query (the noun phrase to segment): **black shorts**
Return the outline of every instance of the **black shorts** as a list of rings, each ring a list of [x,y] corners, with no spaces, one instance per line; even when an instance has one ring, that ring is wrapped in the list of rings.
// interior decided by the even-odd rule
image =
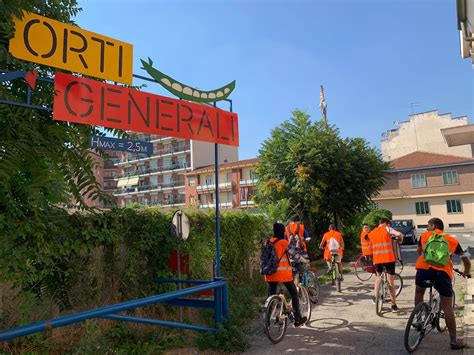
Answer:
[[[443,271],[430,268],[429,270],[422,269],[418,269],[416,273],[416,277],[415,281],[416,285],[427,289],[431,284],[438,291],[441,296],[446,297],[453,297],[453,292],[452,283],[451,279],[447,273]]]
[[[387,263],[377,264],[375,265],[377,273],[382,273],[384,270],[384,266],[386,271],[386,272],[391,275],[394,275],[395,273],[395,262],[389,262],[391,263]]]

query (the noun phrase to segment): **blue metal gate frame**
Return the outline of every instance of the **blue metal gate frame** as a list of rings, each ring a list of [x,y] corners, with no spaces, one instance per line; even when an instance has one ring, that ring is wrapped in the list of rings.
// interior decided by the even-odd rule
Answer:
[[[219,163],[218,146],[216,142],[214,146],[215,172],[215,189],[216,199],[215,203],[216,215],[216,252],[214,280],[157,280],[158,282],[171,283],[191,283],[200,285],[135,300],[98,308],[91,310],[63,316],[15,328],[0,330],[0,341],[8,341],[18,337],[40,332],[46,332],[56,328],[62,327],[95,318],[100,318],[162,326],[200,331],[205,331],[215,333],[223,320],[228,319],[228,283],[221,275],[220,270],[220,224],[219,201]],[[214,328],[182,323],[118,314],[122,312],[153,304],[164,303],[172,305],[200,308],[214,308]],[[43,106],[31,105],[31,88],[26,84],[26,102],[21,102],[9,100],[0,100],[0,104],[6,104],[52,112],[52,108]],[[10,71],[0,69],[0,84],[5,82],[24,77],[25,71]],[[185,298],[182,297],[213,289],[214,295],[213,300],[205,300]],[[132,74],[135,78],[157,83],[154,79],[135,74]],[[37,81],[53,84],[54,79],[38,77]],[[229,104],[231,113],[233,108],[231,99],[225,99]],[[212,106],[217,107],[215,101]]]

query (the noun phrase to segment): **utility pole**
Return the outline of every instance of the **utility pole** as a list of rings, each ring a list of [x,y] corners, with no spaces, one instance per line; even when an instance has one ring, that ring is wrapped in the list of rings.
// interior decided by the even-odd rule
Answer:
[[[326,128],[328,128],[327,115],[327,104],[325,99],[323,85],[321,85],[320,88],[320,108],[322,116],[322,118],[325,124]]]

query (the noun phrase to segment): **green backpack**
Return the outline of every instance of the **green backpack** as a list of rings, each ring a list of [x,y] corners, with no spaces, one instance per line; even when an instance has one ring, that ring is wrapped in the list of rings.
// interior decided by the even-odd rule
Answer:
[[[439,235],[435,233],[429,239],[425,247],[424,251],[423,256],[426,262],[432,265],[440,267],[446,266],[449,262],[450,256],[449,246],[447,241],[443,234]]]

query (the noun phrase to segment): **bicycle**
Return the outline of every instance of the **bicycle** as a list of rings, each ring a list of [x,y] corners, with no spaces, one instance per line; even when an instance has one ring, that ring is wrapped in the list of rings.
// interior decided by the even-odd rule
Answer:
[[[269,296],[265,302],[263,314],[264,322],[264,331],[271,342],[276,344],[282,340],[286,333],[288,322],[294,323],[294,318],[291,300],[287,301],[280,283],[278,294]],[[303,317],[307,317],[306,325],[309,321],[311,316],[311,304],[309,300],[308,292],[305,287],[300,284],[297,287],[301,313]]]
[[[342,273],[341,275],[342,270],[339,270],[339,268],[338,263],[335,262],[335,258],[336,254],[331,253],[331,284],[334,285],[337,283],[337,292],[341,292]]]
[[[354,271],[355,273],[357,278],[361,281],[368,281],[372,276],[375,272],[375,269],[370,256],[368,256],[361,254],[354,264]]]
[[[430,281],[429,286],[429,302],[420,302],[413,310],[407,322],[404,335],[404,343],[405,347],[408,352],[414,352],[418,347],[425,336],[427,336],[435,327],[440,333],[446,331],[446,323],[444,313],[440,306],[440,296],[436,289],[433,293],[433,285]],[[462,275],[461,271],[454,269],[457,274]]]
[[[373,265],[371,256],[368,256],[361,254],[358,258],[354,264],[354,271],[357,278],[361,281],[367,281],[376,273],[374,265]],[[401,274],[403,270],[403,260],[397,260],[395,265],[397,274]]]
[[[320,287],[319,280],[315,272],[315,269],[312,269],[309,264],[297,263],[294,267],[294,273],[298,278],[302,285],[306,287],[311,303],[316,304],[318,303],[320,294]]]
[[[387,274],[385,267],[382,273],[380,286],[378,292],[376,299],[376,314],[381,317],[382,313],[383,303],[390,299],[390,291],[388,285]],[[400,294],[403,287],[403,279],[399,274],[395,273],[394,275],[394,279],[395,295],[397,296]]]

